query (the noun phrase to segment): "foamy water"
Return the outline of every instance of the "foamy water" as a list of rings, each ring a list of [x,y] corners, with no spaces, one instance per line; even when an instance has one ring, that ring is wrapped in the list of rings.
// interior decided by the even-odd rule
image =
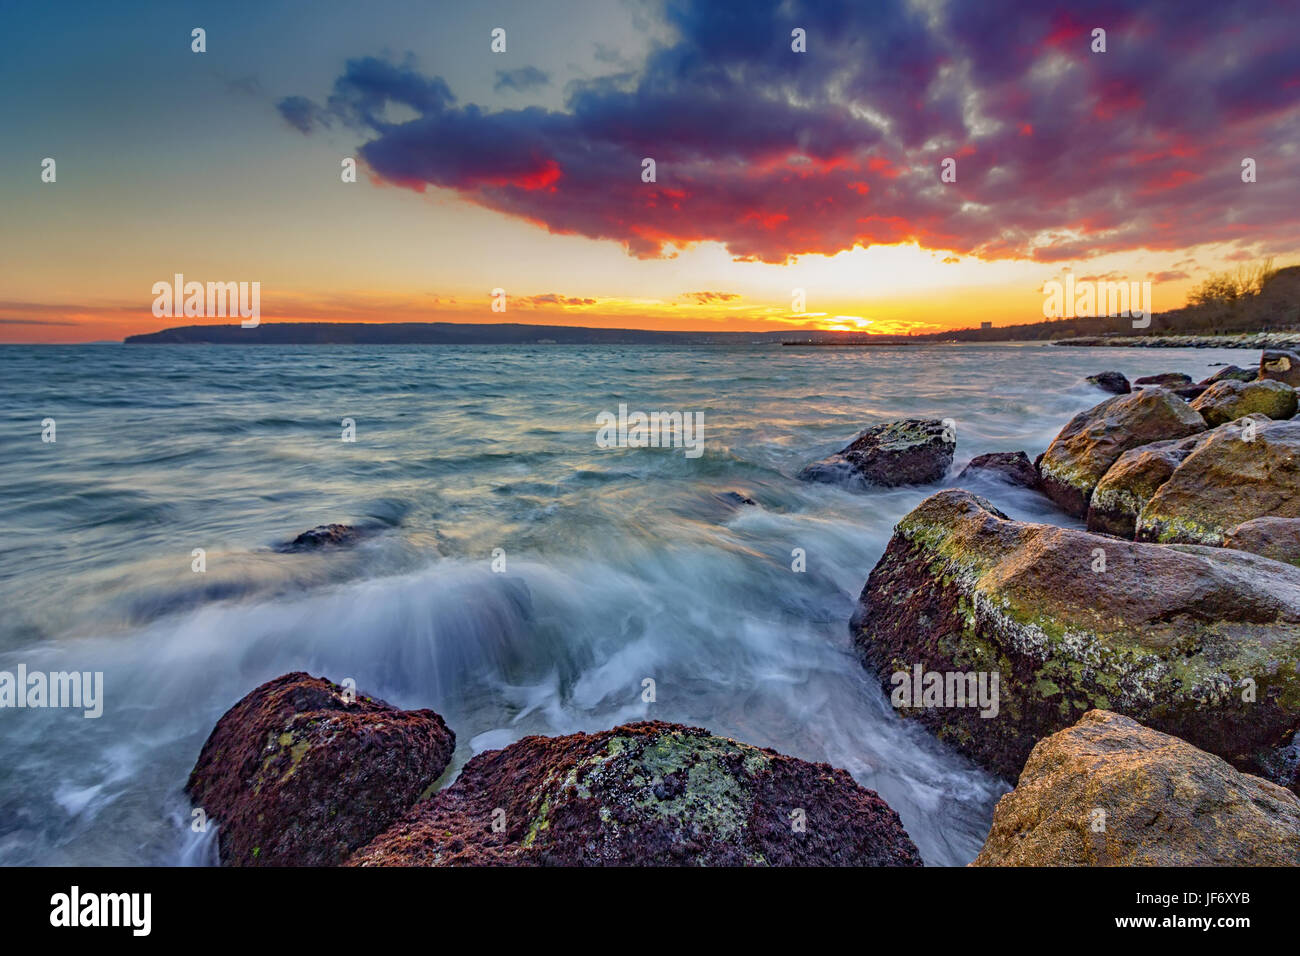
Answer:
[[[981,845],[1003,784],[897,716],[854,654],[846,623],[895,522],[937,488],[956,485],[955,475],[977,453],[1024,450],[1033,458],[1074,413],[1106,397],[1081,381],[1088,373],[1115,368],[1131,376],[1171,370],[1205,375],[1214,362],[1252,363],[1257,353],[1223,350],[1057,349],[1045,346],[934,346],[872,349],[565,347],[0,347],[0,669],[104,671],[104,716],[85,720],[78,711],[0,710],[0,864],[174,864],[212,862],[211,844],[189,832],[190,808],[181,790],[200,748],[218,717],[257,684],[287,671],[305,669],[406,707],[434,707],[459,738],[447,781],[474,754],[531,734],[597,730],[634,719],[663,719],[707,727],[716,733],[845,768],[899,812],[928,864],[957,865],[971,860]],[[807,463],[845,445],[865,425],[901,417],[953,418],[957,422],[958,455],[948,481],[929,487],[863,493],[801,483],[792,478]],[[705,454],[688,459],[681,450],[596,448],[596,417],[621,403],[704,414]],[[365,525],[371,533],[346,551],[280,555],[271,549],[305,529],[328,522]],[[1042,498],[998,484],[969,484],[1012,516],[1067,524]],[[42,419],[57,420],[57,443],[41,443]],[[204,548],[208,571],[190,571],[193,548]],[[340,442],[344,417],[356,420],[356,442]],[[792,549],[804,549],[805,573],[791,571]],[[654,679],[657,701],[642,701],[643,679]],[[493,549],[504,549],[505,573],[492,571]],[[743,492],[759,506],[733,504],[725,492]]]

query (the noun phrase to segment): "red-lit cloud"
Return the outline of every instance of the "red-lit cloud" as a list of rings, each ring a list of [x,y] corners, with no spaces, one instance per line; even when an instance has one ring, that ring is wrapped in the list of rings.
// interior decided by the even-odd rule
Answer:
[[[527,108],[489,112],[457,102],[444,80],[372,57],[350,61],[324,106],[297,95],[279,104],[286,121],[305,132],[337,121],[361,133],[361,155],[379,180],[418,190],[433,186],[555,232],[618,241],[636,257],[660,257],[697,242],[719,241],[738,259],[785,263],[794,256],[905,241],[987,259],[1021,257],[1050,263],[1139,248],[1170,250],[1221,240],[1248,240],[1264,252],[1295,249],[1294,196],[1300,168],[1300,60],[1293,52],[1294,11],[1282,0],[1243,7],[1221,0],[1144,3],[1104,0],[1080,14],[1073,5],[991,2],[951,4],[933,13],[912,3],[723,3],[673,1],[665,11],[678,39],[652,53],[633,83],[596,79],[570,84],[564,111]],[[792,53],[789,33],[797,26],[807,30],[808,52]],[[1242,183],[1241,162],[1248,156],[1258,163],[1258,182]],[[390,103],[416,113],[407,123],[385,120]],[[1093,27],[1106,29],[1107,52],[1091,52]],[[939,181],[943,159],[956,159],[956,182]],[[655,182],[642,181],[646,158],[655,162]]]

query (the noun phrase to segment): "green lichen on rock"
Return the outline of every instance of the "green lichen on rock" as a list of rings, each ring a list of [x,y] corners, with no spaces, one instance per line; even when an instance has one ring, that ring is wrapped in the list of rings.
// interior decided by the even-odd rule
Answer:
[[[986,720],[973,710],[953,707],[903,710],[995,771],[1014,778],[1035,740],[1068,724],[1084,711],[1103,706],[1134,716],[1249,767],[1300,726],[1300,574],[1293,568],[1247,554],[1200,547],[1139,544],[1067,529],[1012,521],[975,495],[949,490],[929,498],[903,520],[864,589],[852,626],[857,644],[887,687],[891,673],[918,665],[934,671],[997,671],[1000,681],[999,714]],[[1256,687],[1256,702],[1242,700],[1246,686]]]
[[[1300,518],[1300,420],[1276,421],[1254,413],[1213,429],[1178,466],[1143,509],[1137,523],[1136,536],[1141,541],[1222,545],[1229,530],[1244,522],[1261,517]]]
[[[1295,415],[1297,408],[1297,395],[1292,387],[1282,382],[1265,379],[1247,382],[1225,379],[1213,384],[1191,403],[1190,407],[1196,410],[1212,428],[1251,414],[1261,414],[1271,419],[1288,419]]]
[[[1144,388],[1129,394],[1117,395],[1075,416],[1053,440],[1038,463],[1045,493],[1071,514],[1084,517],[1093,491],[1106,473],[1126,450],[1160,441],[1179,439],[1206,430],[1205,421],[1174,393],[1162,388]]]

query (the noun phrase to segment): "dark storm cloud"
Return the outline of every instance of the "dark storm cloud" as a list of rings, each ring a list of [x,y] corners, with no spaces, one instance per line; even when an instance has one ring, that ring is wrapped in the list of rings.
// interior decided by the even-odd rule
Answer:
[[[808,2],[731,4],[670,0],[663,10],[678,39],[653,51],[632,83],[610,79],[571,82],[562,112],[535,108],[489,112],[457,102],[443,79],[372,57],[350,61],[324,107],[298,96],[278,104],[284,119],[303,132],[338,120],[366,137],[359,152],[380,179],[420,191],[431,185],[556,232],[617,240],[638,257],[663,256],[669,247],[716,239],[738,258],[777,262],[805,253],[833,253],[857,245],[908,240],[987,258],[1022,257],[1055,262],[1139,247],[1170,250],[1212,240],[1246,239],[1272,247],[1295,244],[1294,183],[1300,168],[1300,64],[1291,47],[1288,4],[1188,0],[1144,4],[1107,0],[1088,6],[1007,2],[937,4]],[[1259,182],[1242,184],[1239,165],[1245,156],[1259,163]],[[1088,48],[1093,27],[1107,29],[1107,53],[1094,55]],[[957,183],[940,183],[940,162],[956,159]],[[390,103],[406,106],[417,116],[398,122],[385,113]],[[791,30],[806,30],[807,53],[791,52]],[[642,159],[656,161],[657,183],[641,182]]]

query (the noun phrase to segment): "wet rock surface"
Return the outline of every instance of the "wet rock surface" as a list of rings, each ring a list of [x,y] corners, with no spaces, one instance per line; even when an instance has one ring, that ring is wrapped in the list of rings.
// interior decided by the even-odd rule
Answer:
[[[1169,547],[1124,541],[1075,530],[1010,520],[983,498],[952,489],[931,496],[900,522],[886,551],[868,579],[850,626],[855,643],[888,695],[893,674],[921,666],[928,672],[998,674],[1000,699],[996,717],[983,717],[971,706],[910,707],[899,710],[993,771],[1014,780],[1036,741],[1067,726],[1090,708],[1113,709],[1217,754],[1242,769],[1261,772],[1300,727],[1300,570],[1244,552],[1202,547]]]
[[[503,749],[473,757],[454,784],[421,804],[353,857],[348,865],[774,865],[919,866],[921,858],[894,811],[873,792],[858,785],[846,772],[713,735],[703,729],[645,721],[594,734],[525,738]]]
[[[442,775],[454,750],[455,738],[438,714],[430,710],[403,711],[373,698],[357,695],[350,703],[342,687],[297,671],[263,684],[242,699],[219,720],[203,748],[185,789],[194,803],[217,823],[220,858],[228,866],[337,865],[403,814]]]
[[[939,420],[925,419],[909,419],[873,426],[865,430],[849,445],[837,453],[804,468],[798,476],[801,480],[857,486],[893,486],[932,483],[942,479],[952,463],[956,442],[952,430]]]
[[[1024,451],[1011,453],[1003,452],[977,456],[958,474],[958,480],[983,476],[994,477],[1012,485],[1033,488],[1039,487],[1039,478],[1037,470]]]
[[[1117,371],[1105,371],[1086,378],[1087,382],[1114,394],[1128,394],[1132,389],[1127,378],[1121,373]]]
[[[1091,710],[1072,726],[1037,743],[1014,790],[998,802],[990,835],[972,866],[1150,866],[1238,865],[1300,866],[1300,800],[1293,793],[1256,776],[1240,773],[1226,762],[1175,737],[1160,733],[1128,718],[1102,710]]]
[[[278,546],[276,550],[282,553],[298,553],[352,545],[366,535],[366,530],[353,526],[341,524],[330,524],[317,527],[300,534],[291,541]]]

